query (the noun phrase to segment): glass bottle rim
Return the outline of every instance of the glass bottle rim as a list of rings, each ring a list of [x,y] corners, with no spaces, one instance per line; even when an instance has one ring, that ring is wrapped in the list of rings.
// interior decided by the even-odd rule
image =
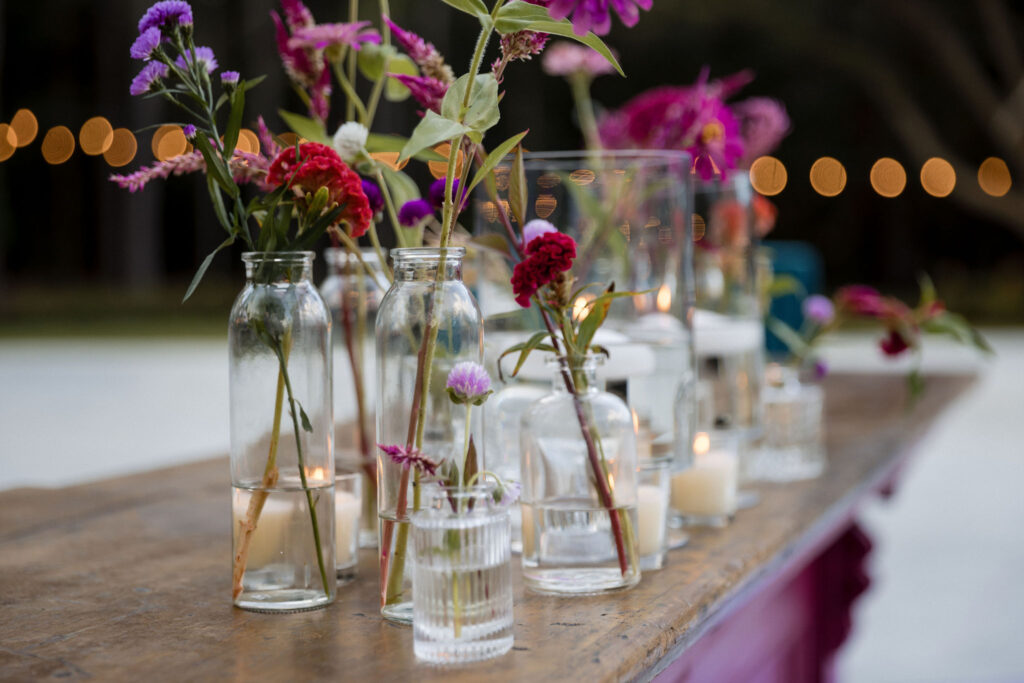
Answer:
[[[241,256],[241,260],[245,263],[267,263],[290,264],[298,264],[312,262],[316,257],[316,253],[312,251],[246,251]]]
[[[379,255],[376,248],[372,247],[360,247],[359,254],[364,262],[373,263],[379,263],[381,254],[386,261],[388,254],[388,249],[382,247]],[[354,256],[350,250],[344,247],[328,247],[324,249],[325,259],[329,259],[335,255],[339,255]]]
[[[466,250],[464,247],[403,247],[390,250],[391,256],[396,264],[400,261],[437,261],[441,259],[442,255],[446,258],[456,259],[460,259],[465,256]]]

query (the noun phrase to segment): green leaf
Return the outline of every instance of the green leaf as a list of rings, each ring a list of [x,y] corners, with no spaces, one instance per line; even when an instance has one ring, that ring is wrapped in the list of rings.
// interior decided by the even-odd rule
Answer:
[[[415,182],[408,175],[401,171],[396,171],[386,166],[382,166],[382,172],[395,205],[399,207],[408,201],[420,198],[419,189]]]
[[[367,137],[366,149],[370,152],[401,152],[401,151],[409,139],[402,136],[385,134],[371,133]],[[447,161],[447,158],[430,149],[426,149],[412,156],[422,161],[438,161],[442,162]]]
[[[238,196],[239,191],[232,178],[224,165],[223,158],[214,152],[204,132],[198,131],[195,138],[195,145],[200,151],[206,164],[208,173],[213,176],[218,185],[233,199]]]
[[[299,402],[295,401],[296,404],[299,410],[299,415],[301,423],[303,430],[309,433],[313,433],[313,428],[310,420],[308,416]]]
[[[293,132],[309,141],[317,142],[329,145],[333,143],[325,131],[323,124],[319,121],[309,117],[279,109],[278,112],[281,117]]]
[[[483,132],[494,126],[500,118],[498,93],[499,89],[496,79],[490,74],[477,74],[473,79],[472,90],[464,116],[462,110],[467,87],[469,87],[470,74],[464,74],[447,90],[441,106],[441,116],[456,121],[461,121],[471,129]]]
[[[245,96],[245,89],[237,88],[233,94],[231,100],[231,108],[226,129],[224,135],[224,152],[227,157],[230,158],[236,146],[244,112]]]
[[[577,350],[581,353],[586,353],[597,331],[605,320],[613,300],[617,298],[635,296],[634,292],[615,292],[613,283],[605,293],[588,302],[587,306],[590,310],[584,319],[580,322],[575,342]]]
[[[498,359],[498,363],[499,377],[504,381],[502,370],[502,358],[519,351],[520,355],[514,368],[510,376],[516,376],[530,354],[533,350],[538,349],[549,352],[555,352],[555,349],[549,344],[544,344],[543,341],[549,334],[545,331],[539,331],[530,337],[528,341],[516,344],[505,350]]]
[[[469,132],[469,128],[455,121],[440,116],[429,109],[414,130],[409,140],[403,148],[400,155],[400,160],[406,159],[425,149],[433,147],[442,142],[452,140]]]
[[[415,76],[419,75],[419,70],[414,61],[405,55],[397,55],[389,60],[387,64],[387,72],[390,74],[399,74]],[[388,78],[385,84],[384,96],[388,101],[395,102],[403,101],[411,95],[411,91],[399,80],[395,78]]]
[[[303,251],[311,249],[324,234],[329,226],[335,221],[343,209],[343,206],[337,206],[322,215],[309,227],[303,232],[301,237],[296,239],[290,246],[288,250],[297,251]]]
[[[238,88],[247,92],[255,87],[264,81],[267,75],[260,75],[260,76],[242,81]]]
[[[481,18],[489,17],[489,12],[481,0],[443,0],[446,4],[467,14]]]
[[[521,230],[525,222],[528,198],[522,146],[516,148],[512,169],[510,173],[508,195],[509,207]]]
[[[209,193],[215,214],[222,225],[229,234],[234,233],[234,226],[227,214],[223,199],[219,189],[217,183],[212,174],[208,174],[206,178]]]
[[[766,320],[766,324],[769,330],[784,343],[793,355],[800,359],[806,358],[811,349],[810,346],[796,330],[781,320],[772,316],[768,316]]]
[[[921,273],[918,278],[921,295],[920,296],[920,306],[927,306],[937,300],[937,294],[936,289],[932,280],[926,273]]]
[[[397,49],[392,46],[386,46],[381,44],[364,43],[357,54],[357,65],[361,74],[370,81],[376,81],[383,77],[386,72],[386,63],[397,54]]]
[[[769,285],[767,294],[773,299],[782,297],[788,295],[805,295],[806,291],[802,283],[796,278],[787,274],[779,274],[774,276]]]
[[[529,131],[528,130],[511,137],[496,147],[493,151],[488,154],[480,168],[467,186],[465,192],[468,193],[482,181],[521,141]]]
[[[552,19],[545,8],[518,0],[513,0],[501,8],[497,15],[494,29],[503,35],[520,31],[527,30],[558,35],[575,40],[584,44],[600,53],[621,75],[625,75],[618,61],[605,43],[593,33],[589,32],[583,36],[576,35],[573,30],[572,23],[567,19],[556,21]]]
[[[217,253],[233,244],[235,240],[235,236],[231,235],[215,249],[207,255],[201,264],[193,278],[183,298],[183,302],[188,300],[195,290],[212,262],[213,259]]]

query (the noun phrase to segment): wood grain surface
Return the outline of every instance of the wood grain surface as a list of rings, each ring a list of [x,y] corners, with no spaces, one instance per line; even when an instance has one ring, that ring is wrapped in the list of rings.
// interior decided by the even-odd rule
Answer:
[[[758,486],[761,504],[741,512],[727,530],[694,530],[689,546],[671,552],[665,570],[645,573],[637,589],[609,596],[559,599],[526,593],[515,569],[515,650],[498,660],[452,668],[431,667],[414,661],[411,629],[390,624],[378,617],[376,554],[362,550],[358,580],[339,589],[338,602],[323,610],[289,615],[264,615],[235,610],[230,603],[230,486],[226,458],[63,489],[19,489],[0,493],[0,680],[81,679],[108,680],[239,681],[568,680],[589,682],[650,678],[681,654],[689,644],[783,572],[793,571],[849,522],[859,503],[890,481],[912,445],[949,404],[972,384],[971,376],[930,376],[926,396],[912,411],[905,410],[902,377],[851,375],[830,378],[826,388],[829,467],[823,478],[810,482]]]

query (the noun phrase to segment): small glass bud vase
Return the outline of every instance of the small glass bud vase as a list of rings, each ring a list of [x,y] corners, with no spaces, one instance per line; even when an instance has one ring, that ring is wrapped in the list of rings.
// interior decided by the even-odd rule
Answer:
[[[526,586],[537,593],[568,595],[588,595],[629,588],[640,582],[640,571],[637,544],[637,472],[636,433],[631,411],[619,397],[604,391],[597,378],[598,357],[590,355],[573,367],[561,358],[550,363],[554,376],[552,393],[537,401],[523,416],[523,505],[523,573]]]
[[[797,369],[774,363],[768,366],[763,396],[764,416],[764,433],[755,450],[751,470],[755,478],[777,482],[786,482],[816,478],[822,474],[826,466],[826,454],[824,446],[824,394],[822,386],[813,380],[802,378]]]
[[[704,526],[723,527],[728,525],[737,509],[740,455],[744,440],[731,431],[717,432],[698,432],[694,440],[694,458],[692,466],[673,473],[671,483],[671,507],[676,514],[681,516],[684,523],[691,526]]]
[[[366,247],[357,254],[342,248],[327,248],[324,253],[327,264],[327,274],[320,287],[320,292],[330,311],[332,320],[332,336],[335,434],[335,459],[338,473],[361,472],[362,509],[360,516],[359,547],[377,547],[376,452],[374,444],[375,417],[375,322],[388,282],[377,251]]]
[[[243,254],[247,283],[233,305],[229,326],[231,473],[233,491],[233,597],[235,606],[256,611],[285,612],[323,607],[335,599],[335,520],[334,465],[331,440],[333,430],[329,346],[330,323],[326,306],[311,280],[313,252],[251,252]]]
[[[377,385],[377,443],[413,451],[435,463],[440,471],[479,472],[484,468],[477,455],[482,448],[479,425],[469,424],[473,447],[465,465],[461,462],[467,426],[465,407],[453,403],[445,388],[447,375],[461,361],[481,362],[483,341],[480,314],[473,296],[462,281],[463,248],[404,248],[393,250],[394,281],[381,304],[376,323]],[[380,533],[381,593],[382,616],[391,620],[409,624],[413,616],[412,568],[408,557],[411,514],[423,506],[421,471],[400,465],[378,449],[378,513]]]
[[[494,485],[459,488],[430,486],[425,492],[426,505],[412,515],[414,566],[413,576],[414,616],[414,651],[417,658],[436,663],[458,663],[492,658],[508,652],[513,644],[513,601],[511,577],[510,522],[509,506],[496,501]]]

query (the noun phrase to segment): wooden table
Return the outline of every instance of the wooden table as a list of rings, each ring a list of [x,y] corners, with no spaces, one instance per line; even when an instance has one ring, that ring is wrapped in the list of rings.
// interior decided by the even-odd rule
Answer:
[[[411,629],[384,622],[377,613],[375,553],[362,551],[359,580],[339,590],[338,602],[324,610],[288,615],[262,615],[233,609],[230,604],[230,517],[228,467],[225,458],[63,489],[19,489],[0,493],[0,681],[37,679],[298,681],[305,680],[569,680],[590,682],[641,678],[719,680],[819,678],[842,637],[850,603],[860,588],[855,571],[866,549],[852,524],[858,505],[891,482],[915,441],[973,379],[966,376],[931,377],[923,401],[906,413],[901,377],[851,376],[831,377],[827,387],[829,471],[817,481],[757,487],[763,499],[723,531],[694,531],[689,546],[671,552],[665,570],[646,573],[637,589],[613,596],[557,599],[525,593],[520,581],[515,588],[515,650],[501,659],[454,669],[434,668],[414,662]]]

